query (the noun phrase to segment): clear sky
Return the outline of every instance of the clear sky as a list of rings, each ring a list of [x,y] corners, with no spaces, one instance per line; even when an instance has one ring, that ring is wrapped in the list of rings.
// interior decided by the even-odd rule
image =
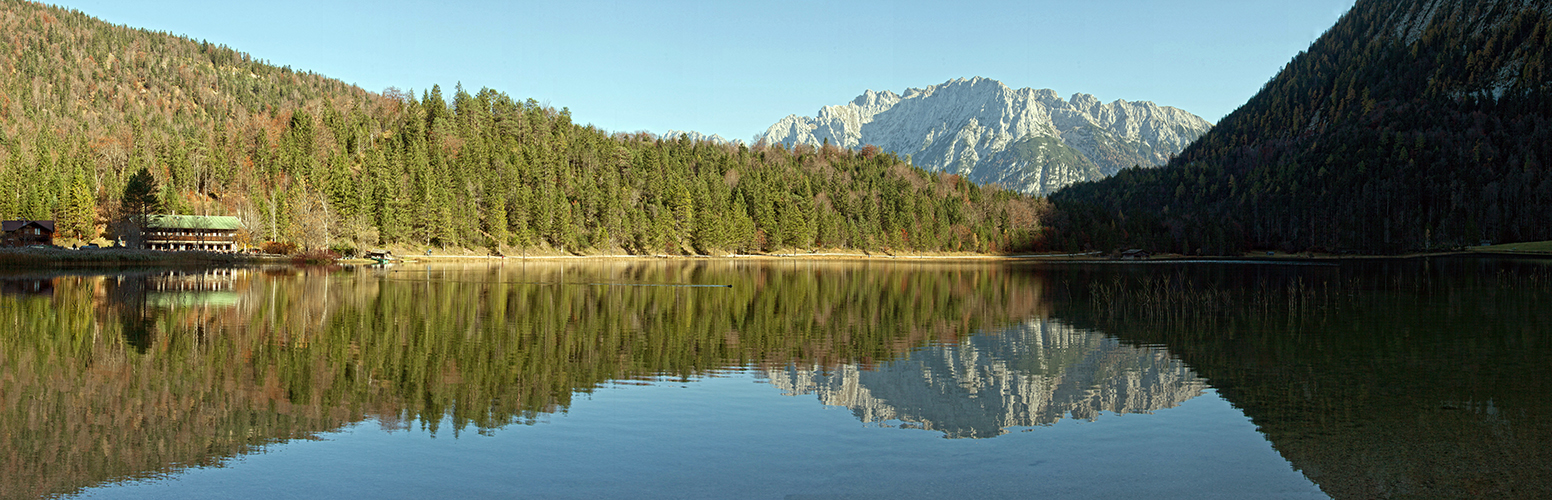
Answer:
[[[1280,0],[870,1],[551,1],[271,0],[262,2],[78,0],[51,0],[112,23],[168,32],[226,45],[274,64],[321,73],[377,92],[391,86],[418,92],[438,83],[448,92],[460,81],[471,92],[484,87],[570,109],[575,121],[621,132],[690,130],[748,140],[788,114],[813,116],[821,106],[848,102],[867,89],[900,91],[976,76],[998,79],[1011,87],[1052,88],[1065,98],[1080,91],[1103,100],[1151,101],[1184,109],[1215,122],[1247,100],[1295,54],[1304,49],[1352,6],[1353,0]]]

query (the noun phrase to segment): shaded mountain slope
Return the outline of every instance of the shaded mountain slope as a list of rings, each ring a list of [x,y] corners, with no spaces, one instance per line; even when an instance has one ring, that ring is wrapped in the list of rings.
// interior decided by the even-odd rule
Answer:
[[[1344,250],[1383,253],[1473,245],[1482,240],[1501,242],[1552,239],[1552,176],[1543,162],[1552,155],[1552,117],[1546,49],[1552,34],[1552,18],[1545,3],[1513,0],[1361,0],[1335,26],[1294,59],[1253,98],[1223,120],[1164,169],[1126,171],[1109,180],[1075,186],[1052,196],[1062,233],[1055,238],[1067,247],[1141,246],[1163,251],[1231,254],[1255,248]]]

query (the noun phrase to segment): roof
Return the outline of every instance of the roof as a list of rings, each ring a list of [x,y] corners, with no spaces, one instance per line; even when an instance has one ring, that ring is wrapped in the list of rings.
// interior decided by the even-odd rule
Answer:
[[[46,230],[51,233],[55,231],[55,222],[52,220],[7,220],[0,223],[0,230],[7,232],[13,232],[29,225],[35,225]]]
[[[147,215],[144,226],[148,228],[191,229],[236,230],[242,227],[238,217],[228,216],[204,216],[182,215]]]

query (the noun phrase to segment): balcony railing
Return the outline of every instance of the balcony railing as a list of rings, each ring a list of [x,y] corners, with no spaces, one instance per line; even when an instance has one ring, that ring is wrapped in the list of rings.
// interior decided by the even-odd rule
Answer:
[[[235,241],[235,237],[231,235],[214,234],[202,235],[189,235],[185,236],[173,235],[149,234],[145,236],[145,242],[150,243],[182,242],[217,243],[231,243]]]

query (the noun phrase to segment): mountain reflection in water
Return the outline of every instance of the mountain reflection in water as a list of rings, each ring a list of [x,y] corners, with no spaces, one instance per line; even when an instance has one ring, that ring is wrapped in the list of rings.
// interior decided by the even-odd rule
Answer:
[[[949,438],[990,438],[1006,433],[1008,428],[1053,424],[1066,416],[1094,421],[1102,413],[1146,413],[1171,407],[1202,394],[1208,384],[1162,348],[1128,346],[1100,333],[1073,328],[1060,322],[1035,319],[1022,324],[951,343],[918,349],[900,359],[865,368],[855,365],[772,368],[765,371],[769,381],[791,395],[814,394],[826,405],[849,407],[860,420],[871,423],[901,422],[899,426],[941,431]]]
[[[1190,408],[1165,410],[1209,392],[1233,404],[1290,465],[1335,498],[1552,497],[1552,307],[1552,269],[1540,262],[1459,259],[1290,267],[1210,264],[1167,266],[1053,266],[727,261],[692,261],[310,269],[287,268],[100,274],[28,272],[0,278],[0,497],[37,498],[137,478],[162,477],[366,422],[455,437],[544,421],[600,387],[631,381],[687,380],[749,369],[771,384],[757,386],[848,408],[864,423],[925,429],[952,438],[984,438],[1069,418],[1146,424],[1101,414],[1153,412],[1163,421]],[[733,287],[684,288],[639,284],[713,284]],[[1010,435],[973,444],[1024,443]],[[931,439],[945,446],[973,443]]]
[[[53,292],[0,296],[0,324],[17,325],[0,333],[0,466],[0,492],[23,497],[71,492],[101,482],[158,476],[192,466],[209,465],[286,440],[304,438],[369,419],[390,427],[417,424],[429,432],[474,430],[485,434],[511,424],[526,424],[570,406],[572,398],[613,381],[712,374],[728,368],[795,363],[822,365],[884,362],[932,342],[952,342],[1023,318],[1038,317],[1047,305],[1038,276],[987,266],[664,262],[377,268],[373,269],[255,269],[17,278],[23,283],[50,282]],[[631,286],[638,284],[735,284],[730,288]]]

